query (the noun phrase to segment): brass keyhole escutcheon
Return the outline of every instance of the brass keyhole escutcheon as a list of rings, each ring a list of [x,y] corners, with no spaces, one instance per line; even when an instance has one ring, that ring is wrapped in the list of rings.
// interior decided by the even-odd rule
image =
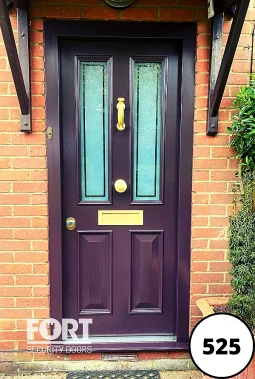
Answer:
[[[122,179],[118,179],[114,184],[115,189],[118,193],[122,193],[126,192],[127,188],[127,183]]]
[[[66,228],[71,231],[75,229],[76,225],[76,220],[74,218],[70,217],[66,219]]]

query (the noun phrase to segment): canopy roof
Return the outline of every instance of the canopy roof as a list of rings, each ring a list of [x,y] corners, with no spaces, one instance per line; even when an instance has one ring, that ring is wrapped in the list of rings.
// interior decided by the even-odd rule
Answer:
[[[234,0],[214,0],[215,13],[218,14],[227,11],[230,7],[230,12],[232,12],[230,6],[236,1]],[[8,8],[10,8],[15,5],[15,6],[20,8],[24,7],[28,4],[29,0],[6,0],[6,1]],[[208,0],[201,0],[204,2],[205,6],[207,6]],[[72,1],[71,0],[67,0],[66,3],[72,3]],[[190,5],[192,5],[192,0],[190,1]],[[33,2],[33,0],[30,0],[30,2]]]
[[[215,15],[212,20],[211,55],[210,82],[210,86],[208,98],[208,117],[207,134],[213,136],[217,134],[218,128],[218,117],[219,109],[235,53],[246,15],[249,6],[250,0],[214,0]],[[0,0],[0,24],[7,53],[21,109],[21,131],[26,132],[31,132],[31,120],[30,87],[30,70],[29,17],[28,13],[29,9],[29,0]],[[224,12],[228,12],[233,18],[232,26],[222,60],[222,34],[224,18]],[[18,55],[8,11],[13,6],[17,7],[18,17],[18,37],[19,53]],[[202,0],[207,7],[209,0]],[[66,3],[72,3],[72,0],[66,0]],[[190,0],[190,5],[192,5],[192,0]]]

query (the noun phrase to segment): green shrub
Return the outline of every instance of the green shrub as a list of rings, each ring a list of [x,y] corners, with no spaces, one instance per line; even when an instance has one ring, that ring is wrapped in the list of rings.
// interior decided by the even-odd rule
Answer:
[[[255,327],[255,209],[254,205],[255,185],[255,76],[252,76],[250,84],[241,88],[237,93],[233,108],[237,111],[233,117],[234,121],[231,127],[227,130],[233,137],[229,145],[236,149],[236,157],[239,161],[240,170],[238,175],[241,182],[233,188],[233,216],[230,217],[229,236],[229,255],[232,266],[231,272],[232,278],[231,284],[234,291],[229,303],[232,313],[242,318],[251,327]]]
[[[244,167],[246,167],[252,170],[255,170],[255,76],[253,76],[248,86],[243,86],[237,93],[236,98],[233,104],[234,108],[237,112],[233,116],[234,121],[231,127],[227,129],[230,134],[234,137],[230,142],[230,146],[236,149],[236,157],[240,160],[240,164]]]
[[[251,327],[255,327],[255,215],[254,202],[255,176],[253,171],[248,171],[244,170],[242,174],[243,193],[240,196],[241,204],[241,208],[235,212],[237,214],[230,217],[229,235],[229,256],[232,267],[231,271],[232,279],[231,284],[234,291],[229,303],[232,313],[242,318]],[[234,207],[238,206],[238,202],[236,200],[237,193],[235,191],[234,198]]]

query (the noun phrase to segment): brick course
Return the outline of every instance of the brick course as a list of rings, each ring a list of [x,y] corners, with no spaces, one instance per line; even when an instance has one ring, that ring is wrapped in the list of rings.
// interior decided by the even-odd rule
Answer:
[[[219,135],[214,138],[205,135],[207,115],[207,104],[209,73],[209,61],[210,23],[207,19],[206,0],[136,0],[133,6],[124,10],[115,10],[107,6],[103,0],[57,0],[53,2],[49,0],[31,0],[31,45],[33,125],[33,132],[30,136],[19,133],[19,107],[3,42],[0,36],[0,197],[0,278],[1,290],[0,309],[1,349],[12,349],[25,348],[25,318],[45,318],[49,316],[47,200],[47,174],[45,124],[45,104],[43,26],[42,18],[75,19],[132,20],[159,21],[197,21],[196,99],[195,104],[193,189],[191,310],[191,327],[202,317],[194,302],[200,296],[227,295],[232,291],[229,285],[227,239],[228,216],[231,211],[231,186],[235,178],[237,163],[233,158],[234,152],[227,146],[229,139],[225,129],[231,124],[232,111],[228,109],[239,86],[247,84],[249,79],[251,36],[255,15],[255,9],[251,3],[226,90],[220,113]],[[143,359],[175,357],[175,353],[139,353],[138,358]],[[56,356],[27,354],[25,360],[42,359],[60,359]],[[94,354],[89,357],[74,355],[70,359],[99,359],[101,354]],[[231,22],[226,18],[224,28],[224,41],[226,41]],[[16,28],[16,15],[13,9],[11,15],[12,25]]]

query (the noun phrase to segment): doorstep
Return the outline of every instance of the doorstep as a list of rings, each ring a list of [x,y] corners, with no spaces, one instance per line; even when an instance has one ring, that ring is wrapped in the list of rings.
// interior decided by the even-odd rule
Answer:
[[[32,374],[30,373],[39,374],[43,374],[66,373],[74,371],[105,371],[112,370],[110,371],[119,370],[119,371],[126,370],[157,370],[161,373],[166,371],[171,372],[178,371],[176,372],[187,371],[196,371],[197,369],[190,358],[180,359],[182,358],[176,358],[172,359],[166,358],[168,359],[155,359],[131,361],[122,361],[120,360],[112,362],[113,361],[93,360],[67,361],[62,360],[60,361],[35,361],[25,362],[19,361],[11,362],[5,361],[0,364],[0,373],[7,375]]]
[[[188,370],[190,371],[168,371],[160,372],[160,378],[163,379],[202,379],[203,377],[201,373],[197,371],[193,370]],[[18,375],[12,376],[14,375],[8,376],[10,375],[2,376],[0,373],[0,379],[66,379],[67,373],[42,374],[35,374],[31,373],[30,375]]]

